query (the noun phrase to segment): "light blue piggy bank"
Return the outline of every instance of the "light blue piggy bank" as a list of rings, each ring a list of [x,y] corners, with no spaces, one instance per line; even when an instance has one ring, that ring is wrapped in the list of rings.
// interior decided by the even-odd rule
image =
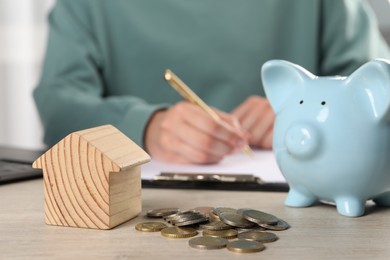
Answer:
[[[377,205],[390,206],[390,62],[383,60],[377,60],[366,63],[348,77],[317,77],[300,66],[281,60],[271,60],[262,66],[262,79],[267,97],[276,115],[274,131],[273,149],[280,169],[289,184],[290,189],[284,204],[295,207],[304,207],[313,205],[318,199],[335,202],[339,213],[346,216],[356,217],[364,214],[366,200],[372,199]]]

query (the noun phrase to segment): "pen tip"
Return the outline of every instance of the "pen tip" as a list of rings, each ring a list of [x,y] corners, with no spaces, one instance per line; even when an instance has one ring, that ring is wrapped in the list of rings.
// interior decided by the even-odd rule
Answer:
[[[164,76],[165,80],[170,80],[172,77],[171,73],[169,69],[165,70]]]
[[[244,146],[243,149],[244,153],[246,154],[251,158],[255,157],[254,156],[254,152],[253,151],[248,144]]]

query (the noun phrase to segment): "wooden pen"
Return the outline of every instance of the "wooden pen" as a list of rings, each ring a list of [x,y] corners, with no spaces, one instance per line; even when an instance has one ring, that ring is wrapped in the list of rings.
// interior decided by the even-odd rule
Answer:
[[[212,109],[196,94],[177,76],[171,71],[172,70],[167,69],[164,74],[165,79],[183,98],[199,107],[203,110],[211,117],[217,122],[218,122],[222,121],[221,117]],[[253,157],[253,152],[247,143],[243,148],[243,152],[249,156],[249,157]]]

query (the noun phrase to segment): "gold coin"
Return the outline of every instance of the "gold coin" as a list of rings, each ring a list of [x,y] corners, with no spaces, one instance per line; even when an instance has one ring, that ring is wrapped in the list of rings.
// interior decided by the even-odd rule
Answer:
[[[227,249],[233,252],[242,253],[250,253],[259,252],[265,249],[265,246],[261,243],[256,241],[246,240],[238,239],[240,240],[233,241],[228,243],[227,245]]]
[[[146,232],[157,232],[167,227],[167,225],[161,222],[144,222],[136,224],[135,229],[139,231]]]
[[[221,237],[227,239],[232,239],[237,237],[238,231],[237,231],[233,229],[223,230],[209,230],[205,229],[203,232],[203,236],[217,237]]]
[[[194,228],[184,227],[168,227],[161,230],[161,232],[162,236],[170,238],[185,238],[192,237],[198,234],[198,233]]]
[[[220,249],[226,247],[226,246],[228,242],[226,239],[219,237],[197,237],[189,240],[189,245],[194,248],[203,249],[209,249],[207,250],[214,249]]]
[[[273,242],[277,240],[278,238],[276,235],[276,234],[270,232],[253,231],[249,231],[245,232],[239,233],[237,237],[240,239],[243,239],[256,241],[264,243]]]

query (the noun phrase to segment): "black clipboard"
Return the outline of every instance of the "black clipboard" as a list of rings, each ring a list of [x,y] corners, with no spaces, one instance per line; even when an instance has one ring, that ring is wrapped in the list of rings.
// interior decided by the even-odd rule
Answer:
[[[43,152],[39,151],[17,148],[14,147],[0,146],[0,184],[5,184],[33,179],[42,178],[42,171],[39,169],[33,169],[31,165],[35,159],[39,157]]]
[[[181,181],[177,181],[169,180],[171,181],[151,180],[142,180],[142,187],[145,188],[168,189],[188,189],[211,190],[217,190],[240,191],[262,191],[283,192],[287,192],[289,189],[288,184],[284,183],[270,183],[262,184],[242,182],[229,183],[213,182]]]
[[[163,172],[152,179],[148,180],[142,179],[142,187],[147,188],[172,189],[190,189],[213,190],[247,191],[267,191],[286,192],[290,189],[287,183],[265,183],[260,179],[251,174],[231,174],[227,175],[216,173],[191,173],[169,172]]]

